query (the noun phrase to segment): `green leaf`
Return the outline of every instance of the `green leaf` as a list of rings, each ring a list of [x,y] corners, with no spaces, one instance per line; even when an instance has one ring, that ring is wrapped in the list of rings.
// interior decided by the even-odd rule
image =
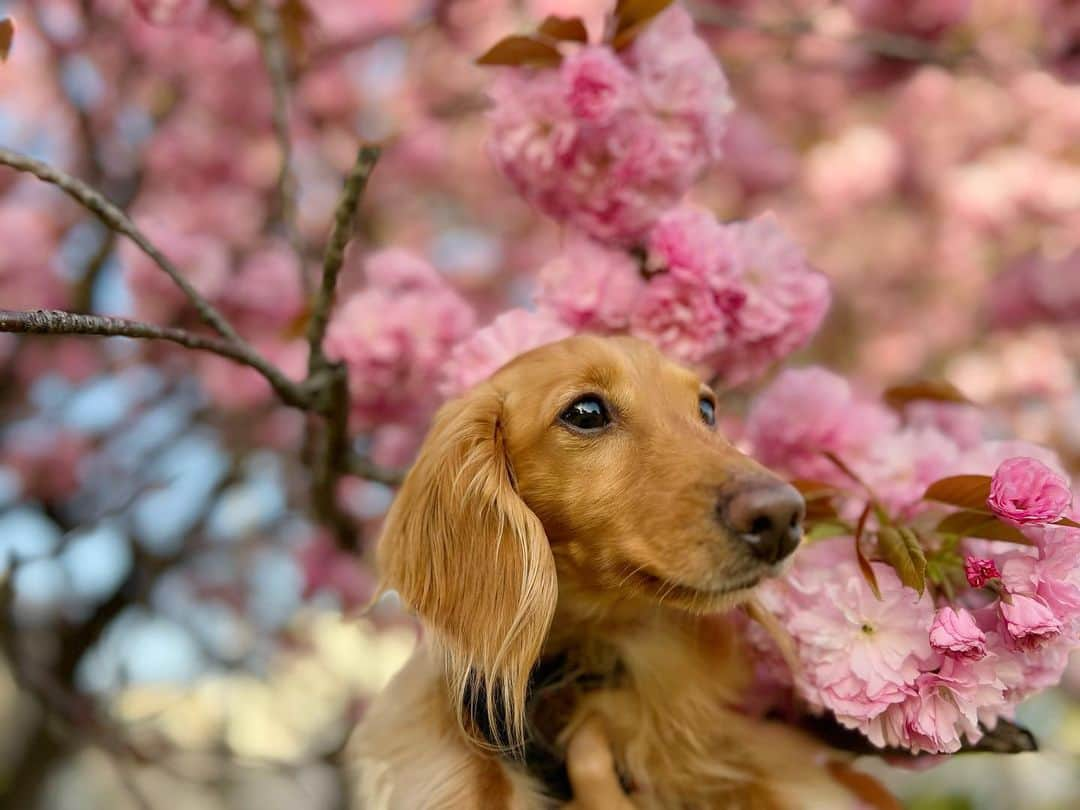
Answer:
[[[878,550],[882,560],[894,569],[903,584],[914,589],[921,595],[925,592],[927,560],[917,535],[909,528],[884,527],[878,531]]]
[[[852,534],[852,527],[847,523],[843,521],[827,519],[823,519],[809,524],[805,534],[805,538],[807,542],[812,542],[833,537],[843,536]]]
[[[891,387],[884,392],[883,397],[886,403],[891,407],[897,410],[902,410],[907,404],[917,401],[929,401],[962,404],[971,404],[970,400],[957,388],[951,383],[944,380],[922,380],[913,383]]]
[[[478,65],[491,66],[514,66],[555,67],[561,63],[562,55],[553,45],[533,37],[514,35],[502,39],[476,60]]]
[[[6,61],[9,55],[13,42],[15,30],[15,25],[13,19],[9,18],[5,18],[0,21],[0,62]]]
[[[538,29],[538,33],[556,40],[569,41],[587,43],[588,35],[586,27],[581,19],[577,17],[567,18],[551,15],[544,19]]]
[[[633,40],[650,21],[672,4],[673,0],[618,0],[614,14],[615,24],[612,45],[616,50],[620,50],[631,44]]]
[[[941,479],[931,484],[923,495],[923,499],[940,502],[970,510],[988,512],[987,499],[990,493],[991,477],[984,475],[959,475]]]
[[[881,601],[882,597],[877,579],[869,560],[863,551],[861,542],[865,531],[866,523],[873,508],[868,504],[860,515],[854,535],[854,548],[857,560],[861,573],[877,599]]]
[[[991,513],[975,511],[960,511],[947,516],[937,525],[936,530],[940,533],[1017,543],[1027,545],[1034,544],[1018,528],[1002,521]]]

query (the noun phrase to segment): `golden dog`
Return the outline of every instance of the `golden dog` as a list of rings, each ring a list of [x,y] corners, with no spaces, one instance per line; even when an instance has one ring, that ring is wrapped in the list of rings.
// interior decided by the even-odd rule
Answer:
[[[778,572],[800,539],[803,501],[796,491],[737,450],[715,429],[715,395],[692,373],[667,361],[649,345],[633,339],[578,336],[531,351],[500,369],[491,379],[443,407],[387,518],[378,553],[383,582],[421,616],[427,639],[368,712],[349,748],[359,806],[369,810],[416,810],[434,808],[525,810],[560,807],[577,786],[576,807],[698,808],[846,808],[860,806],[852,793],[833,778],[837,756],[793,728],[752,717],[737,710],[749,681],[748,663],[725,613],[748,598],[757,582]],[[628,799],[607,794],[605,768],[617,773]]]

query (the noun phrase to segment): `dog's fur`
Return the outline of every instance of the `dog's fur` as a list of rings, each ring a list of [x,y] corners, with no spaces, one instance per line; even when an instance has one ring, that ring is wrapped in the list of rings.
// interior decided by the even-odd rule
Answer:
[[[772,475],[741,453],[699,417],[699,398],[713,396],[698,378],[640,341],[579,336],[529,352],[441,411],[388,516],[378,552],[383,581],[423,618],[428,638],[368,712],[349,749],[361,806],[367,810],[433,809],[538,810],[559,804],[521,761],[492,747],[492,741],[516,746],[529,734],[529,677],[540,659],[561,654],[583,671],[600,672],[601,687],[578,692],[556,717],[546,708],[544,721],[563,727],[560,746],[584,718],[600,718],[637,808],[749,808],[765,810],[855,807],[855,797],[830,777],[827,751],[795,729],[751,717],[737,710],[749,679],[748,662],[724,613],[747,599],[758,580],[777,571],[754,558],[717,518],[717,502],[741,488],[775,481]],[[558,415],[583,394],[598,394],[610,405],[615,421],[599,435],[583,435],[561,424]],[[494,740],[479,727],[497,728]]]

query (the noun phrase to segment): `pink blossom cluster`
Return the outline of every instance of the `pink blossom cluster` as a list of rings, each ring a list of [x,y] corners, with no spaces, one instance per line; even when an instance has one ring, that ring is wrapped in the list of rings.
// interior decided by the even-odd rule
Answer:
[[[995,278],[987,295],[991,316],[997,325],[1008,327],[1016,327],[1038,322],[1063,323],[1080,323],[1080,248],[1056,259],[1036,254],[1023,258]]]
[[[665,214],[648,236],[648,263],[655,273],[632,314],[631,332],[654,342],[674,358],[689,365],[706,368],[710,374],[728,384],[738,384],[761,375],[772,364],[805,344],[820,326],[829,305],[829,287],[825,278],[810,268],[801,250],[784,231],[770,213],[742,222],[719,224],[707,211],[684,205]]]
[[[828,483],[841,492],[836,525],[849,527],[871,498],[878,514],[867,524],[871,538],[883,520],[920,527],[916,535],[939,578],[927,577],[920,593],[862,539],[880,597],[860,569],[855,540],[849,533],[808,541],[786,576],[761,588],[762,603],[779,617],[794,641],[801,667],[792,680],[796,696],[814,711],[830,711],[841,724],[864,733],[876,746],[901,748],[917,753],[950,753],[978,740],[1025,697],[1059,682],[1070,651],[1080,645],[1080,530],[1066,520],[1074,513],[1072,493],[1053,452],[1019,441],[985,439],[973,435],[970,407],[961,403],[918,401],[893,414],[822,368],[785,371],[752,405],[746,436],[759,458],[791,476]],[[1012,542],[984,538],[984,527],[937,535],[936,522],[954,509],[923,498],[932,483],[957,475],[990,475],[985,503],[969,504],[981,519],[1020,529]],[[758,676],[779,689],[791,684],[792,675],[766,671]],[[747,634],[749,644],[768,648],[760,634]]]
[[[499,169],[531,204],[558,221],[569,224],[602,241],[629,244],[641,240],[658,217],[681,199],[696,180],[720,158],[725,119],[732,106],[726,78],[704,41],[696,35],[690,15],[676,4],[651,21],[627,49],[618,52],[608,45],[583,45],[566,54],[558,68],[503,68],[492,86],[490,153]]]
[[[826,279],[809,266],[804,256],[770,213],[749,221],[721,224],[705,209],[683,204],[665,213],[648,233],[644,265],[625,251],[604,246],[580,234],[570,235],[562,253],[540,271],[537,299],[541,310],[555,315],[571,328],[605,333],[626,332],[650,341],[677,361],[703,370],[708,376],[733,385],[759,377],[769,366],[804,345],[819,328],[829,305],[829,288]]]
[[[329,357],[344,362],[348,372],[352,417],[357,426],[367,428],[383,424],[422,425],[439,403],[433,389],[453,349],[473,331],[474,310],[427,261],[405,250],[392,248],[371,255],[365,265],[366,285],[344,300],[333,315],[327,331],[326,348]]]

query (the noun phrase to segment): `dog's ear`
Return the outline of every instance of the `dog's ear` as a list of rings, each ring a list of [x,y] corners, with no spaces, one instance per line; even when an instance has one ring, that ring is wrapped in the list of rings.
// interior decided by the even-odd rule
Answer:
[[[481,695],[488,718],[504,730],[509,744],[521,742],[528,679],[551,623],[557,597],[555,563],[541,522],[516,493],[513,472],[503,440],[501,395],[489,384],[483,384],[462,398],[449,403],[437,414],[432,428],[387,517],[377,553],[384,586],[398,591],[402,599],[422,617],[446,656],[451,685],[460,712],[468,701]]]

